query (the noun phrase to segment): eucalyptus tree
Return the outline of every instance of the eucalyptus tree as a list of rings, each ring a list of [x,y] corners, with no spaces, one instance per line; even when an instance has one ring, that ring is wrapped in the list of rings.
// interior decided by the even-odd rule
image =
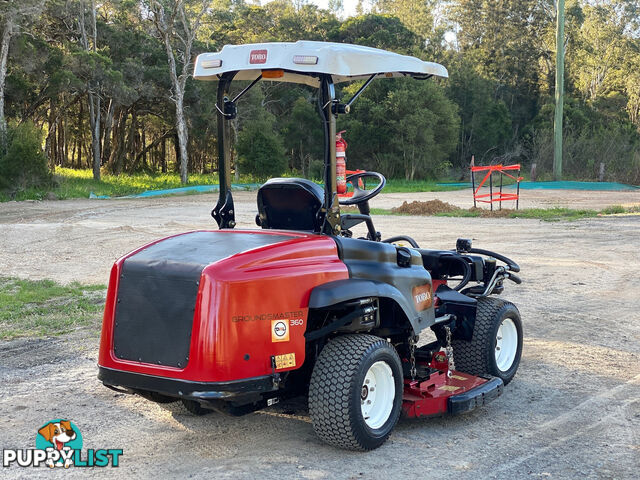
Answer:
[[[0,153],[5,153],[7,146],[7,122],[5,116],[5,87],[9,55],[10,44],[13,37],[20,32],[22,27],[40,14],[43,8],[45,0],[22,0],[18,1],[10,0],[2,0],[0,3],[0,19],[2,31],[0,38]]]
[[[193,63],[192,53],[193,45],[201,25],[202,18],[211,4],[211,0],[144,0],[150,10],[153,22],[157,33],[164,45],[166,51],[172,88],[171,99],[175,106],[176,127],[179,146],[180,166],[180,174],[182,183],[188,183],[188,129],[184,109],[184,99],[187,80],[192,73]]]
[[[89,108],[89,116],[91,133],[92,155],[92,164],[93,178],[100,181],[101,155],[101,106],[100,85],[100,81],[89,81],[87,84],[87,89]],[[78,25],[82,46],[86,52],[97,53],[97,35],[96,7],[95,0],[91,0],[89,4],[84,0],[79,1]],[[86,11],[88,6],[89,8],[90,22],[88,27],[86,20]]]

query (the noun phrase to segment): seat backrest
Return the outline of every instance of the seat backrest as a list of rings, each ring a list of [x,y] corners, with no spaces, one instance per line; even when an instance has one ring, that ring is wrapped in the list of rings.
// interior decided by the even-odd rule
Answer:
[[[275,229],[313,231],[321,231],[318,219],[318,213],[323,205],[324,191],[320,186],[309,180],[300,178],[274,178],[267,181],[258,191],[257,198],[260,226],[265,229]]]

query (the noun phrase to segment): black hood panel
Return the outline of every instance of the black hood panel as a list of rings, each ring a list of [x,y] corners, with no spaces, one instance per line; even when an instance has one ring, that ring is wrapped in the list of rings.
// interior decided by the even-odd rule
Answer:
[[[201,273],[207,265],[242,252],[295,238],[291,236],[256,233],[193,232],[163,240],[127,258],[123,263],[119,283],[115,315],[114,336],[114,353],[117,358],[160,365],[184,368],[188,361],[192,329]]]

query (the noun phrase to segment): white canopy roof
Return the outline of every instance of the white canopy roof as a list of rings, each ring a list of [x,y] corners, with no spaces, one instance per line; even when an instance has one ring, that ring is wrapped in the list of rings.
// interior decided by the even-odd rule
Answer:
[[[442,65],[379,49],[357,45],[311,41],[298,41],[296,42],[268,43],[237,45],[225,45],[220,52],[199,54],[195,63],[194,78],[205,80],[217,80],[223,72],[238,71],[234,79],[239,80],[254,80],[265,70],[284,70],[284,75],[276,78],[263,78],[265,80],[301,83],[316,87],[320,84],[318,78],[297,73],[323,73],[332,75],[334,83],[356,80],[369,77],[374,73],[384,77],[417,76],[431,76],[448,77],[448,72]]]

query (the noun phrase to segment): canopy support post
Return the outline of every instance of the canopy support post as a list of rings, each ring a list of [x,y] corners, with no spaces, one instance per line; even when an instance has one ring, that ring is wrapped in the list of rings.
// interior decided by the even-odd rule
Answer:
[[[225,116],[224,112],[218,108],[217,122],[218,150],[219,196],[218,202],[210,214],[216,221],[220,229],[228,228],[232,229],[236,225],[233,199],[231,189],[231,160],[230,149],[231,145],[229,131],[228,120]],[[229,72],[222,75],[219,81],[217,95],[217,105],[224,105],[225,99],[228,95],[231,82],[237,72]]]
[[[325,196],[323,209],[325,212],[323,231],[329,234],[339,234],[341,229],[340,214],[340,208],[337,199],[336,158],[336,145],[335,141],[336,133],[336,122],[337,114],[333,114],[333,108],[336,101],[335,94],[335,87],[332,79],[330,75],[322,75],[321,80],[319,99],[321,112],[323,119],[325,136],[324,181]]]

